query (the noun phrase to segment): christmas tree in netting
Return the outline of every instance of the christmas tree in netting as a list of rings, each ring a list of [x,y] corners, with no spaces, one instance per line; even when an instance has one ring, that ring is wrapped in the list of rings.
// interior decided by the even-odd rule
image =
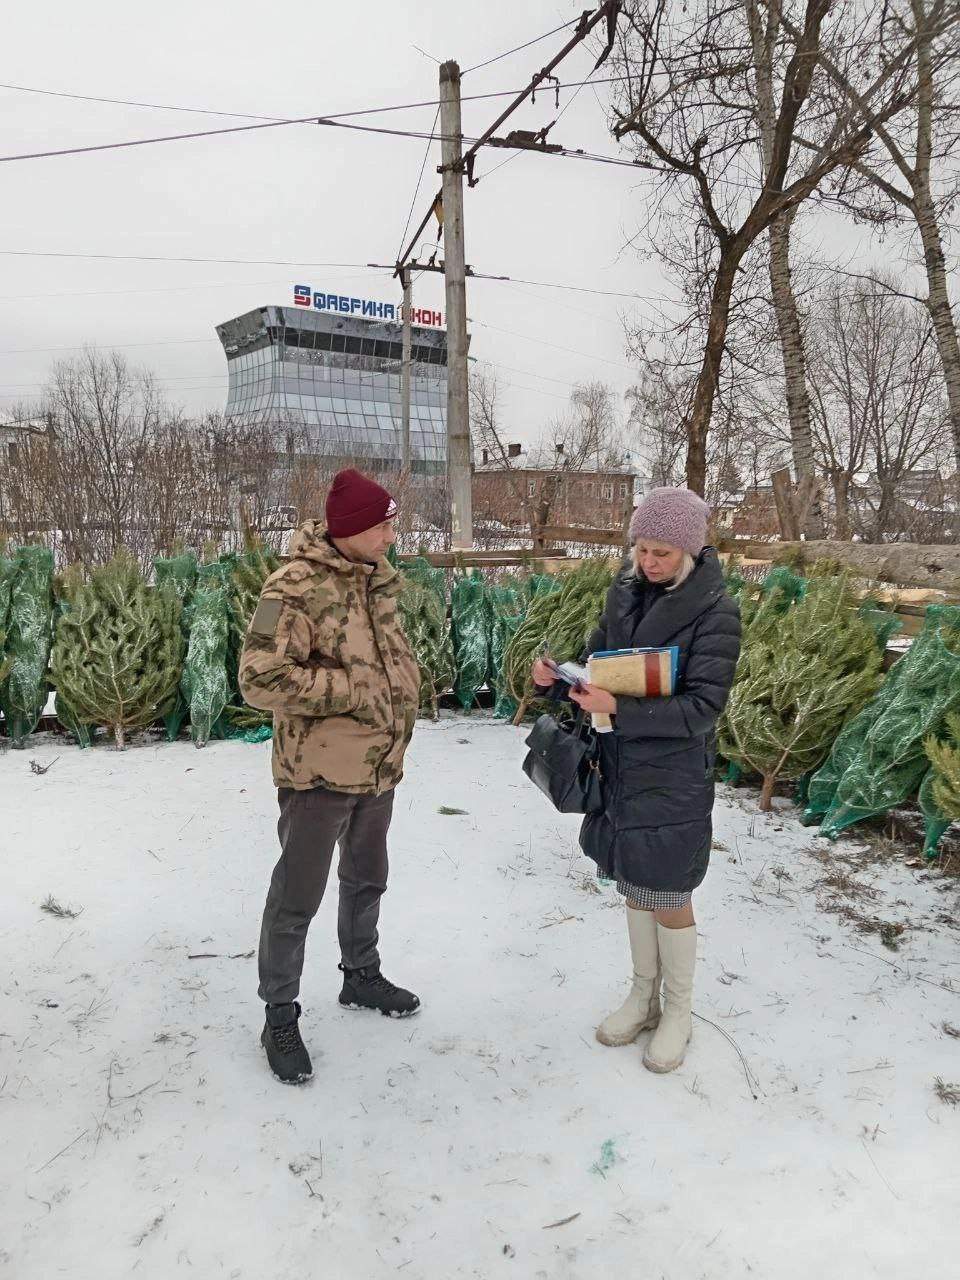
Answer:
[[[233,694],[231,704],[226,708],[225,715],[236,730],[250,730],[263,729],[272,724],[272,714],[249,706],[243,700],[239,691],[237,674],[240,656],[250,622],[256,609],[264,582],[280,565],[279,557],[253,533],[248,530],[245,553],[223,558],[231,567],[232,592],[230,606],[230,677]]]
[[[9,618],[10,602],[15,566],[14,560],[0,554],[0,683],[1,685],[9,669],[10,661],[6,654],[6,634]]]
[[[5,715],[7,731],[15,747],[22,748],[28,735],[33,732],[45,707],[48,689],[47,670],[51,643],[53,596],[53,552],[39,546],[24,546],[15,551],[5,645],[7,673],[0,686],[0,709]]]
[[[526,613],[528,598],[525,581],[517,577],[505,578],[487,588],[488,605],[489,635],[489,662],[488,683],[495,693],[494,715],[498,718],[512,719],[517,710],[517,704],[510,695],[506,687],[504,668],[505,654]]]
[[[536,700],[531,673],[533,662],[544,647],[557,662],[576,660],[582,655],[591,632],[599,621],[613,574],[606,560],[587,560],[575,570],[555,579],[541,579],[524,618],[508,645],[504,662],[504,688],[518,705],[517,721]]]
[[[219,736],[222,731],[221,720],[231,695],[228,665],[230,642],[230,567],[224,563],[216,562],[201,567],[186,612],[186,623],[189,637],[180,688],[180,695],[189,713],[191,739],[198,748],[205,746],[212,736]]]
[[[445,597],[433,587],[404,573],[398,600],[399,612],[403,628],[420,669],[420,710],[436,719],[438,715],[439,697],[453,686],[455,675],[452,642]]]
[[[857,611],[846,580],[821,578],[809,581],[802,597],[782,615],[761,606],[748,630],[721,728],[720,751],[729,761],[762,775],[760,810],[770,810],[774,786],[779,778],[797,780],[823,762],[842,724],[870,699],[879,685],[882,659],[874,629]]]
[[[54,587],[54,635],[61,619],[74,607],[79,593],[85,582],[85,575],[81,565],[73,565],[55,578]],[[55,713],[59,722],[76,740],[81,749],[89,747],[93,739],[93,725],[84,722],[70,705],[62,690],[57,688],[55,692]]]
[[[484,578],[476,571],[469,571],[455,579],[451,593],[451,613],[454,659],[456,672],[455,691],[457,698],[464,710],[468,710],[474,705],[478,692],[486,681],[489,667],[489,638],[488,607]]]
[[[59,620],[50,665],[57,687],[76,716],[84,723],[106,726],[114,736],[118,749],[124,749],[128,735],[164,717],[176,698],[182,671],[184,644],[180,623],[180,604],[173,590],[148,586],[131,555],[122,552],[107,564],[92,571],[88,581],[77,591],[70,608]]]
[[[923,741],[941,731],[948,713],[960,708],[960,608],[949,606],[929,606],[923,631],[893,670],[896,680],[893,692],[885,697],[880,715],[864,728],[864,734],[841,777],[821,825],[821,833],[832,838],[846,827],[865,818],[882,813],[916,794],[929,764]]]
[[[929,858],[936,857],[940,839],[951,824],[960,819],[960,711],[947,713],[939,734],[929,736],[923,744],[930,766],[919,788],[918,801],[925,820],[925,840],[924,853]]]
[[[181,605],[181,625],[186,643],[187,637],[187,608],[197,580],[198,566],[196,554],[191,551],[181,551],[167,558],[158,557],[154,559],[154,578],[157,586],[167,588],[174,593]],[[177,738],[188,711],[187,702],[180,692],[170,710],[164,717],[167,740],[172,742]]]

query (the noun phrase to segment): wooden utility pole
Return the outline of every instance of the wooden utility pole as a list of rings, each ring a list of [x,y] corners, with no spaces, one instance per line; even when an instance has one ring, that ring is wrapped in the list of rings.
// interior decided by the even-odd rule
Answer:
[[[410,420],[411,396],[411,335],[412,293],[411,272],[409,266],[404,266],[401,272],[401,282],[403,290],[402,315],[403,324],[402,335],[401,402],[401,478],[404,483],[408,482],[411,468]]]
[[[454,60],[441,64],[439,76],[440,126],[442,138],[442,192],[447,338],[447,451],[453,549],[471,549],[473,544],[472,498],[472,453],[469,418],[467,326],[465,287],[465,257],[463,211],[463,174],[460,87],[460,68]]]

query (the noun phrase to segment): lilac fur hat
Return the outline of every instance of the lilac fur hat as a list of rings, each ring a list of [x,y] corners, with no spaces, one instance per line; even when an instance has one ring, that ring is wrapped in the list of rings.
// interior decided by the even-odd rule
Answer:
[[[706,542],[707,524],[712,508],[702,499],[687,488],[655,487],[648,492],[635,509],[630,524],[630,543],[644,538],[681,548],[695,557],[701,552]]]

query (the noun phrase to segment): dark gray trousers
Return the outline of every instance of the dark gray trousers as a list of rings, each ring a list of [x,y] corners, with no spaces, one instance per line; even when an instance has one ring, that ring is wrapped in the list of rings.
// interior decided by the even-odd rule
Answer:
[[[380,900],[386,888],[388,871],[386,839],[392,815],[394,791],[378,796],[349,795],[320,788],[305,790],[279,788],[280,817],[278,825],[282,854],[274,869],[263,916],[259,952],[259,996],[268,1003],[279,1004],[295,1000],[299,992],[307,932],[323,898],[336,845],[340,845],[338,933],[343,966],[351,969],[379,965],[377,926]]]

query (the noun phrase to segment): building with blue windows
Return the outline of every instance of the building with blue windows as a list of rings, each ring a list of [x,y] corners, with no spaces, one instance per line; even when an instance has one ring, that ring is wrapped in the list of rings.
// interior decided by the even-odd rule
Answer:
[[[277,430],[278,451],[303,452],[381,472],[398,472],[401,461],[401,394],[402,330],[398,306],[314,291],[308,286],[295,286],[293,306],[264,306],[216,326],[227,359],[229,379],[226,418],[240,424],[269,426]],[[446,470],[447,338],[439,312],[416,310],[413,314],[411,365],[411,469],[414,475],[438,475]]]

